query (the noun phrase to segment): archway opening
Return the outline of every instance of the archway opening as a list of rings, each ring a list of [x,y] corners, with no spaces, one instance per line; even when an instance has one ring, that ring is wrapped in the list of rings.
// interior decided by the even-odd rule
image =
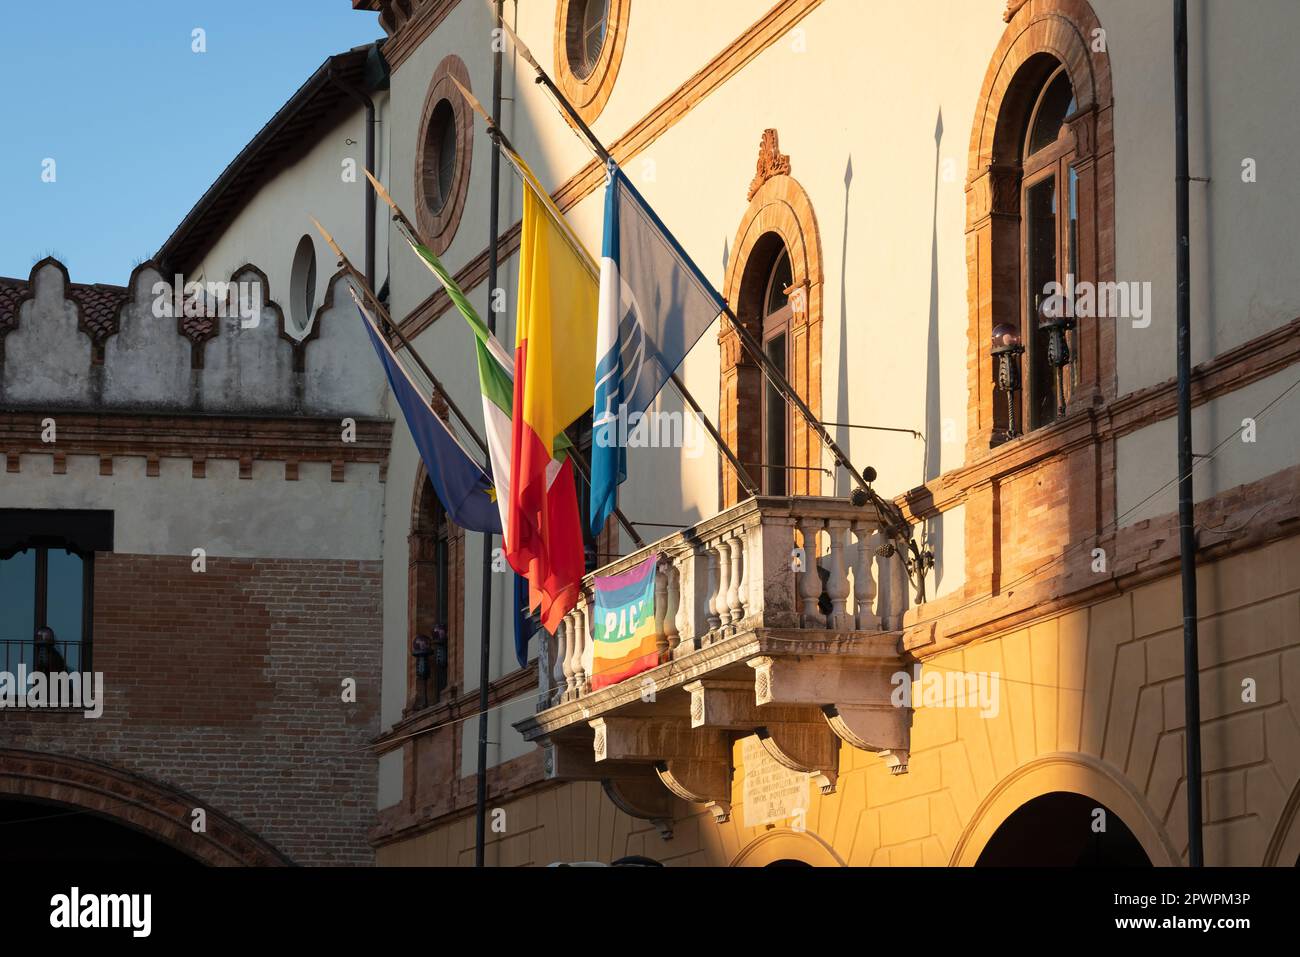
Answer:
[[[176,867],[202,866],[201,862],[143,832],[105,816],[67,805],[49,802],[4,798],[0,802],[0,860],[6,863],[55,864],[134,864]]]
[[[1032,799],[1013,812],[996,830],[976,861],[976,866],[1083,867],[1148,867],[1152,864],[1137,838],[1118,814],[1094,799],[1071,792],[1053,792]]]

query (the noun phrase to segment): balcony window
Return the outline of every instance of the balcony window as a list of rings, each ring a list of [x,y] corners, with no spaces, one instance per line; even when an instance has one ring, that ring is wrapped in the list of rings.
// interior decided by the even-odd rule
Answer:
[[[35,538],[0,554],[0,630],[3,665],[0,670],[15,674],[20,664],[29,672],[89,671],[93,569],[93,552],[81,552],[63,540]]]

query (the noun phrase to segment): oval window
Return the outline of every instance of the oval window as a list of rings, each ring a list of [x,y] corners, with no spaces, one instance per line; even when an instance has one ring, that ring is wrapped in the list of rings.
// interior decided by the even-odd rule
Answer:
[[[310,325],[316,303],[317,268],[314,244],[309,235],[303,235],[296,250],[291,271],[291,312],[294,322],[299,329],[305,332]]]

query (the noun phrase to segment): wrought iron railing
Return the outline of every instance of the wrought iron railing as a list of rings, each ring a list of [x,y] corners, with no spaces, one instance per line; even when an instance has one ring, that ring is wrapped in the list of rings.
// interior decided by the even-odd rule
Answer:
[[[83,672],[89,670],[89,643],[78,640],[56,640],[52,642],[38,642],[32,639],[0,639],[0,672],[17,675],[20,664],[28,675],[34,673]]]

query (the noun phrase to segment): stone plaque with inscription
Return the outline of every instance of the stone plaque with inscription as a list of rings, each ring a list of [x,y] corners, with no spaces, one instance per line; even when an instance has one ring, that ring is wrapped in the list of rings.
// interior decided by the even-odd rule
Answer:
[[[752,827],[785,821],[793,817],[806,815],[809,797],[808,774],[790,770],[780,765],[765,751],[755,734],[741,740],[744,775],[742,793],[745,826]]]

